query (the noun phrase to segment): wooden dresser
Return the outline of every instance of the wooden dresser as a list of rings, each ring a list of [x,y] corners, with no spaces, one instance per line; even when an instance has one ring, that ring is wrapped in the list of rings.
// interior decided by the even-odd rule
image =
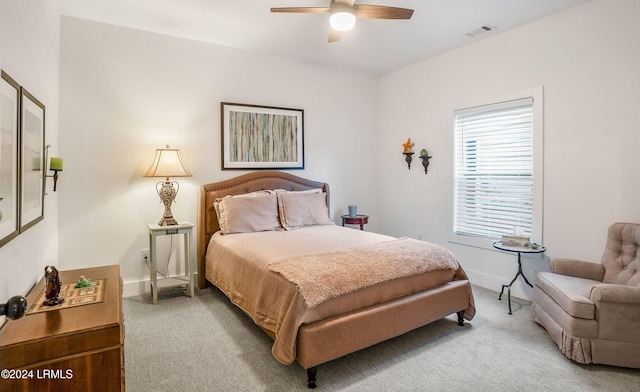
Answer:
[[[6,322],[0,331],[0,369],[3,373],[0,382],[0,391],[125,391],[124,342],[124,325],[122,305],[122,282],[118,265],[64,271],[60,271],[60,279],[62,283],[76,282],[82,275],[92,280],[106,279],[104,302],[26,315],[19,319]],[[29,309],[44,288],[44,278],[31,291],[27,297]],[[19,370],[21,379],[16,380],[14,370]],[[8,379],[9,371],[13,372],[14,379]]]

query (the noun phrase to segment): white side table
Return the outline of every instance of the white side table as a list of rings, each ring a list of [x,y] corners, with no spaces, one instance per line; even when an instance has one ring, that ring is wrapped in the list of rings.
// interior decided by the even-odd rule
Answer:
[[[192,244],[192,233],[194,225],[188,222],[182,222],[177,225],[169,226],[161,226],[157,224],[148,224],[150,245],[150,274],[151,290],[154,306],[157,302],[157,295],[160,288],[189,284],[190,296],[194,298],[194,285],[195,281],[194,276],[195,271],[193,267],[193,263],[191,254]],[[167,235],[175,235],[177,234],[183,234],[184,238],[184,253],[185,275],[158,279],[157,274],[157,261],[156,240],[158,236]]]

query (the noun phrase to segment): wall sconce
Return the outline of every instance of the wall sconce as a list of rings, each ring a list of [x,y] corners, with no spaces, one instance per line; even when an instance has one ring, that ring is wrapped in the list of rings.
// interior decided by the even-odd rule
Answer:
[[[21,318],[27,311],[27,301],[25,297],[21,296],[12,296],[6,304],[0,304],[0,316],[5,316],[8,320],[13,320]]]
[[[49,170],[54,171],[54,175],[46,175],[46,177],[52,177],[54,181],[53,192],[57,191],[57,187],[58,173],[59,171],[63,171],[63,159],[58,157],[52,157],[49,162]],[[51,146],[47,144],[45,154],[45,164],[48,160],[48,151]]]
[[[188,177],[192,176],[184,164],[181,157],[179,149],[173,149],[168,147],[161,149],[156,149],[156,156],[151,166],[144,175],[146,177],[165,177],[165,181],[159,181],[156,185],[156,190],[165,208],[163,216],[157,225],[164,226],[179,225],[172,214],[171,205],[177,195],[179,188],[179,184],[175,181],[169,181],[169,177]]]
[[[427,170],[429,165],[429,159],[433,157],[431,156],[429,156],[427,151],[426,149],[422,149],[420,153],[420,157],[422,160],[422,164],[425,170],[425,174],[427,174]]]
[[[412,155],[415,153],[411,151],[411,149],[414,145],[414,143],[412,143],[410,138],[408,138],[406,143],[403,143],[403,155],[405,155],[405,160],[408,165],[408,169],[410,170],[410,166],[412,161]]]

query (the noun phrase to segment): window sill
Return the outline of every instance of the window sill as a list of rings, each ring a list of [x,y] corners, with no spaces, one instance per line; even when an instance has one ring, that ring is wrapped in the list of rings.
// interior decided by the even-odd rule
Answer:
[[[448,243],[450,243],[492,251],[504,254],[509,253],[495,248],[492,245],[495,240],[477,237],[456,235],[454,234],[449,237]],[[535,259],[543,259],[543,253],[522,253],[521,256],[523,257]]]

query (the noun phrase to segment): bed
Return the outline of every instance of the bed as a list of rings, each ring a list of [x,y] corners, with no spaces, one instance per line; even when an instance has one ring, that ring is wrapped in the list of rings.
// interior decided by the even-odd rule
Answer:
[[[474,317],[475,309],[471,286],[463,269],[448,249],[427,242],[389,236],[337,226],[329,218],[329,186],[325,183],[310,180],[283,172],[266,170],[246,174],[227,180],[202,186],[199,202],[198,237],[198,286],[204,289],[209,283],[217,287],[274,339],[272,353],[280,363],[289,364],[296,361],[307,371],[308,387],[314,389],[319,365],[402,334],[452,314],[457,314],[459,326]]]

